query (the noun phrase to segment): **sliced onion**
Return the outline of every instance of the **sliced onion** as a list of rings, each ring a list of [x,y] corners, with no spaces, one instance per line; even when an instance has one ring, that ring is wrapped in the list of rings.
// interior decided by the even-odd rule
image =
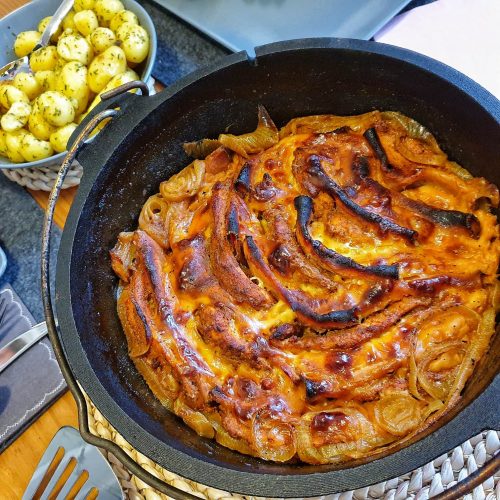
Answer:
[[[172,214],[170,218],[169,230],[168,232],[170,245],[174,246],[181,241],[188,237],[190,227],[195,215],[195,212],[188,209],[188,200],[185,200],[173,203],[170,208]]]
[[[180,396],[175,402],[173,409],[174,413],[178,416],[199,435],[210,439],[214,437],[215,431],[212,425],[205,415],[188,407]]]
[[[426,350],[417,363],[417,376],[420,386],[431,396],[442,401],[446,400],[449,394],[454,381],[465,358],[467,350],[466,344],[458,341],[450,341],[434,346],[428,346]],[[454,363],[454,358],[458,359],[458,363]]]
[[[441,166],[445,164],[447,160],[446,154],[442,151],[433,135],[422,125],[416,121],[397,112],[382,112],[383,118],[395,121],[405,129],[407,135],[403,136],[396,140],[395,147],[399,153],[409,160],[416,163]]]
[[[202,185],[205,173],[205,163],[200,160],[194,160],[189,166],[160,184],[160,192],[163,198],[167,201],[180,201],[191,197],[195,195]]]
[[[375,122],[379,119],[380,115],[379,111],[373,111],[364,114],[353,116],[317,115],[302,117],[293,119],[287,123],[287,125],[280,130],[280,137],[282,138],[293,134],[314,133],[324,133],[331,132],[344,127],[348,127],[354,131],[359,133],[363,133],[367,129],[373,126]]]
[[[184,143],[183,148],[186,154],[196,159],[204,159],[211,153],[221,146],[221,144],[218,140],[214,139],[200,139],[202,140],[192,142]]]
[[[409,388],[410,393],[417,399],[422,400],[423,398],[421,394],[419,393],[417,385],[417,369],[414,352],[413,351],[409,357],[409,376],[408,380]]]
[[[258,412],[254,415],[252,423],[252,444],[258,455],[260,457],[266,460],[281,462],[289,460],[296,454],[296,444],[295,429],[293,425],[280,419],[278,415],[274,415],[266,409]]]
[[[360,411],[352,407],[343,406],[322,412],[311,412],[303,416],[297,430],[297,452],[300,459],[306,462],[322,464],[327,463],[333,463],[361,456],[378,443],[378,437],[369,421]],[[326,416],[334,414],[333,425],[325,427],[325,432],[314,428],[314,420],[321,416]],[[317,445],[318,439],[325,439],[329,442],[321,446]],[[340,426],[334,424],[339,422],[340,415],[342,422]]]
[[[481,320],[481,316],[475,311],[468,307],[459,305],[447,308],[431,316],[423,323],[419,329],[418,340],[425,346],[424,337],[429,337],[429,342],[440,342],[448,340],[460,340],[466,336],[468,339],[472,338],[476,331]],[[461,332],[457,331],[457,324],[454,320],[465,320],[465,329]],[[443,337],[439,336],[434,336],[435,331],[438,335],[446,330],[449,330],[449,334]],[[431,335],[424,335],[429,331]]]
[[[169,245],[168,233],[170,217],[169,204],[160,194],[157,194],[152,196],[147,200],[142,209],[139,218],[139,228],[143,230],[161,246],[164,248],[169,248],[170,244]]]
[[[130,278],[130,274],[134,267],[135,246],[132,243],[134,232],[121,232],[119,235],[118,240],[114,248],[110,252],[111,262],[114,272],[119,276],[121,280],[127,283]]]
[[[417,427],[422,420],[422,404],[408,393],[400,391],[385,394],[375,404],[374,408],[375,422],[382,428],[391,434],[398,436],[402,436],[406,435]]]
[[[255,131],[245,134],[240,135],[226,134],[221,134],[218,139],[220,144],[246,158],[251,154],[254,154],[265,150],[277,143],[279,139],[278,131],[274,123],[266,110],[263,106],[259,105],[258,110],[258,125]]]
[[[448,403],[454,397],[461,392],[474,367],[476,362],[485,354],[488,349],[491,337],[495,331],[495,317],[496,313],[494,307],[490,307],[482,315],[476,334],[471,341],[466,355],[461,365],[458,370],[453,383],[450,388],[448,398]]]
[[[247,442],[242,439],[233,438],[218,422],[214,421],[212,423],[216,430],[215,438],[217,442],[223,446],[228,448],[239,452],[243,454],[251,455],[255,455],[255,453],[252,449]]]
[[[467,170],[457,163],[452,161],[448,161],[446,165],[447,169],[459,177],[464,180],[468,180],[473,178],[472,174]]]
[[[423,422],[432,414],[438,411],[443,409],[445,406],[443,402],[439,400],[435,400],[431,402],[430,402],[423,412],[423,416],[422,420]]]

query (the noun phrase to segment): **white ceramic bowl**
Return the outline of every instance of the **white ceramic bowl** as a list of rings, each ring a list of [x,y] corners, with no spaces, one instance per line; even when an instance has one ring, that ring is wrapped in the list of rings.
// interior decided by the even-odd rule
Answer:
[[[33,0],[0,20],[0,67],[17,58],[13,50],[15,38],[19,32],[35,29],[42,18],[52,15],[60,4],[60,0]],[[142,80],[146,82],[150,76],[156,55],[157,41],[154,25],[149,15],[140,4],[133,0],[121,0],[126,9],[134,12],[137,16],[141,25],[147,30],[150,38],[150,52],[145,62],[141,63],[143,69],[140,75]],[[13,163],[4,157],[0,157],[0,169],[10,169],[59,166],[66,154],[62,152],[42,160],[22,163]]]

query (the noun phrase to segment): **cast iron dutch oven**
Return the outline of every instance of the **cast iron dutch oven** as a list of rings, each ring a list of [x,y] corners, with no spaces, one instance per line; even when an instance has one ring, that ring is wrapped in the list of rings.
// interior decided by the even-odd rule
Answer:
[[[263,104],[279,127],[296,116],[326,113],[349,116],[375,109],[399,111],[428,126],[448,155],[474,173],[500,185],[499,153],[500,137],[500,102],[473,81],[443,64],[406,50],[371,42],[336,39],[310,39],[260,46],[254,60],[243,52],[230,55],[218,64],[190,75],[154,97],[126,94],[119,98],[121,109],[93,143],[84,147],[77,157],[84,168],[84,176],[67,221],[58,256],[56,284],[56,308],[60,339],[69,369],[105,417],[136,449],[167,469],[195,481],[229,491],[271,497],[308,497],[364,487],[403,474],[428,462],[485,429],[500,429],[500,377],[497,373],[500,348],[499,333],[465,389],[461,403],[442,420],[390,454],[337,466],[270,463],[234,452],[197,435],[158,403],[128,358],[125,338],[115,311],[117,280],[111,269],[109,255],[120,231],[134,229],[142,206],[148,196],[158,191],[159,183],[189,163],[182,149],[183,142],[217,135],[228,127],[233,134],[255,129],[257,104]],[[488,473],[498,466],[498,460],[489,466]],[[106,106],[117,107],[113,99]]]

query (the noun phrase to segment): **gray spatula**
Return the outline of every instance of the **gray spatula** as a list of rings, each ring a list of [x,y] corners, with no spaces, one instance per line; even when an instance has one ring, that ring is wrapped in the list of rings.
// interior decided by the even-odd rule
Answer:
[[[97,448],[83,441],[78,431],[72,427],[63,427],[56,434],[50,443],[40,461],[23,496],[23,500],[39,499],[43,500],[70,499],[80,500],[97,498],[101,500],[116,499],[123,499],[123,493],[118,480],[110,465]]]

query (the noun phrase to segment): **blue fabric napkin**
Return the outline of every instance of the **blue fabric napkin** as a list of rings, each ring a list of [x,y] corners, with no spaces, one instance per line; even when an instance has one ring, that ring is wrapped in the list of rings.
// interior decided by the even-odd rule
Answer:
[[[47,337],[45,337],[8,366],[0,375],[0,452],[5,448],[42,412],[64,392],[66,385]],[[0,291],[0,348],[28,329],[34,326],[35,322],[32,316],[10,285],[5,285]]]

